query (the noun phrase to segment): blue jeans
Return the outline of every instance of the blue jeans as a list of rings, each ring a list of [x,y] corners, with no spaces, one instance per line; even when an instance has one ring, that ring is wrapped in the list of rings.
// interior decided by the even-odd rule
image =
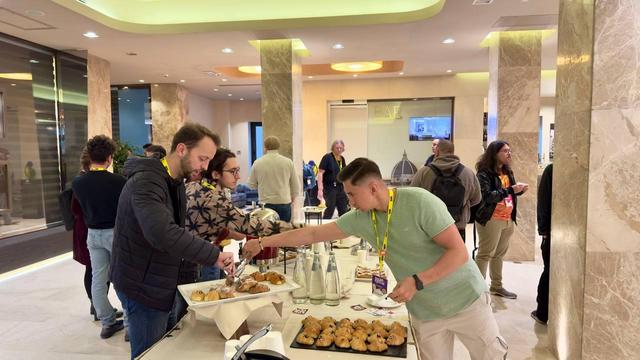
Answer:
[[[286,222],[290,222],[291,220],[291,203],[287,203],[289,204],[265,204],[265,208],[269,208],[277,212],[278,213],[280,220]]]
[[[187,312],[188,305],[178,290],[176,292],[174,299],[174,303],[172,308],[169,314],[168,321],[166,327],[167,332],[171,330],[182,318]]]
[[[117,290],[116,292],[128,316],[128,331],[130,342],[132,360],[148,349],[165,335],[167,328],[169,312],[162,311],[150,308],[134,300],[127,298],[125,294]]]
[[[91,286],[92,302],[96,311],[96,315],[100,320],[103,327],[113,325],[116,321],[116,312],[109,300],[107,294],[108,292],[109,270],[113,239],[113,229],[88,229],[87,242],[87,246],[89,251],[92,271],[92,279]]]
[[[224,273],[219,267],[215,266],[203,266],[201,269],[200,276],[198,280],[198,282],[217,280],[225,278],[225,274]]]

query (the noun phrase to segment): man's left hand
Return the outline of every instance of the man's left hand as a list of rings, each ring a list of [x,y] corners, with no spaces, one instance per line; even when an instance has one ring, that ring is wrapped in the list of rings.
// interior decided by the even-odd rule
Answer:
[[[388,297],[399,303],[406,302],[410,301],[417,292],[415,281],[411,276],[405,278],[397,284],[392,292]]]

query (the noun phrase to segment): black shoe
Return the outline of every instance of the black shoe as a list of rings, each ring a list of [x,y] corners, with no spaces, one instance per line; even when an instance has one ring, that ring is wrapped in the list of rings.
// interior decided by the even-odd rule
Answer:
[[[120,311],[116,309],[114,309],[115,311],[115,317],[118,318],[122,318],[124,314],[123,315],[123,311]]]
[[[129,342],[130,341],[129,336],[128,329],[125,329],[124,341],[127,342]]]
[[[540,318],[539,318],[536,310],[535,310],[530,313],[531,317],[538,323],[542,325],[547,325],[547,321],[544,321]]]
[[[123,329],[124,325],[122,320],[117,320],[115,323],[109,326],[103,326],[100,335],[101,338],[104,339],[110,338],[112,336],[117,332]]]
[[[515,299],[517,298],[517,294],[514,293],[506,290],[507,289],[501,288],[499,289],[490,289],[490,293],[497,296],[502,297],[509,299]]]

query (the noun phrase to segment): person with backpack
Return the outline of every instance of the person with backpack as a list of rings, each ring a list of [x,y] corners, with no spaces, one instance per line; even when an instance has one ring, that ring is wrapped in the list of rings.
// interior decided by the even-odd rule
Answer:
[[[465,242],[466,225],[470,218],[470,208],[481,202],[481,194],[479,182],[473,171],[461,163],[459,157],[454,154],[454,147],[453,142],[441,139],[435,149],[435,158],[430,164],[419,169],[409,186],[420,187],[426,189],[443,201],[454,220],[461,237]]]

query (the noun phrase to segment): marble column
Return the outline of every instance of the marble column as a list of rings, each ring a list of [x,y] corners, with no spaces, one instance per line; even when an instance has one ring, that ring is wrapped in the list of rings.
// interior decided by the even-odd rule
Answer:
[[[158,86],[151,86],[151,94],[152,130],[152,135],[153,143],[161,145],[169,151],[173,137],[177,131],[188,119],[188,92],[183,86],[175,84],[157,84]]]
[[[528,192],[518,198],[517,213],[517,224],[505,260],[521,261],[534,260],[536,232],[536,209],[538,138],[540,99],[541,59],[541,31],[508,31],[495,33],[496,38],[490,49],[490,73],[488,127],[488,142],[498,139],[507,141],[511,145],[513,159],[512,166],[516,180],[530,185]]]
[[[88,138],[98,135],[112,136],[111,98],[110,81],[110,63],[103,59],[88,53],[87,60],[87,76],[88,82],[87,86],[88,96],[88,126],[87,130]]]
[[[640,359],[640,319],[637,315],[640,307],[640,193],[636,187],[640,182],[640,86],[638,73],[640,69],[640,8],[636,0],[581,1],[561,0],[559,21],[555,155],[553,190],[550,311],[549,318],[549,336],[552,349],[559,359]]]

